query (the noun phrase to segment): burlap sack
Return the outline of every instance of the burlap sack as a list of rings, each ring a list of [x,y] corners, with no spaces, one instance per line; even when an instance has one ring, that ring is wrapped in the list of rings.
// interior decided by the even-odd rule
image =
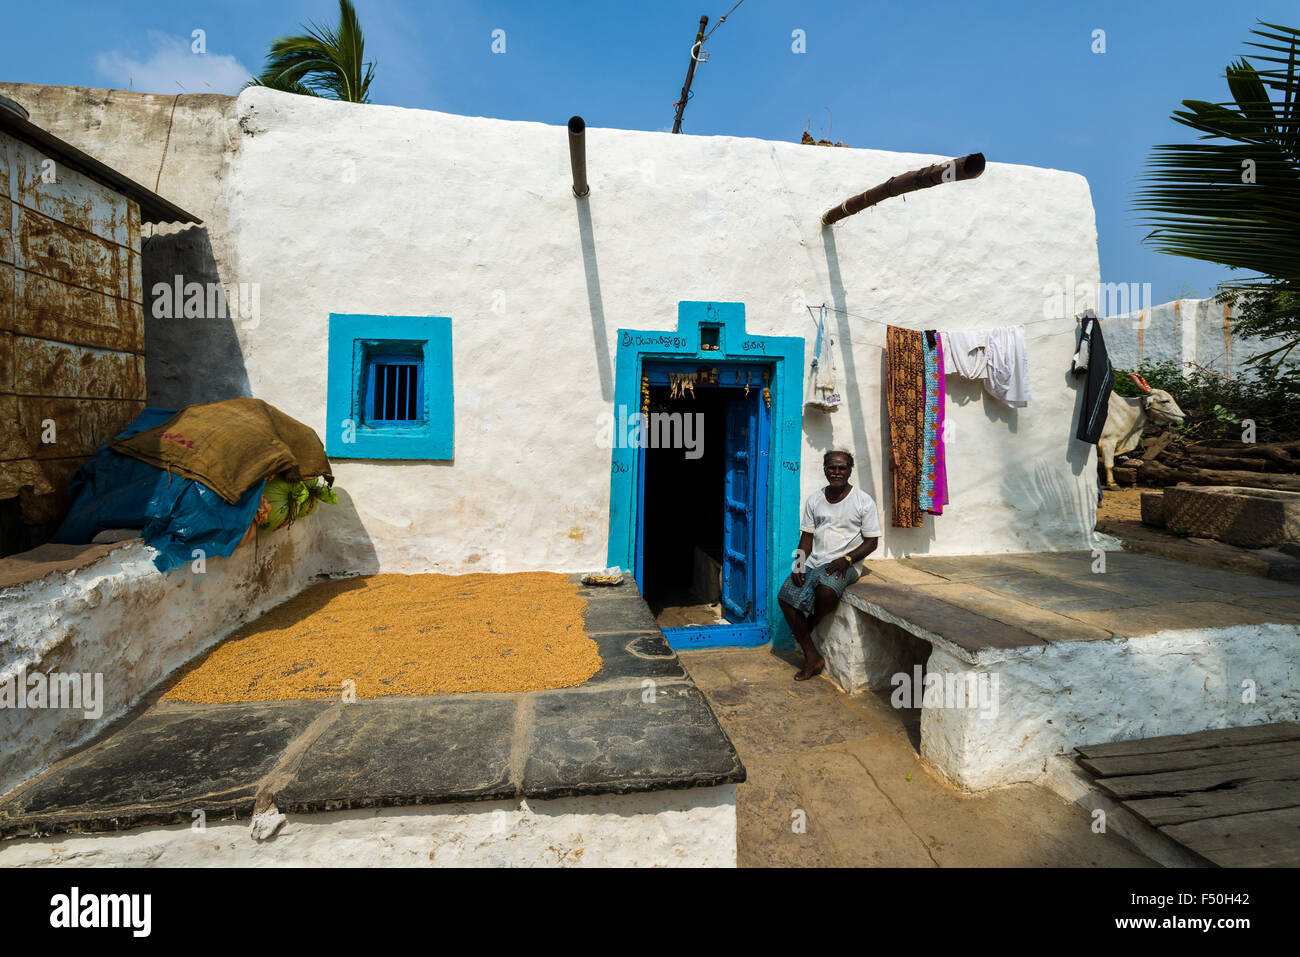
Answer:
[[[248,397],[192,406],[182,410],[161,425],[124,439],[111,440],[111,449],[157,467],[202,482],[232,505],[255,483],[283,472],[293,481],[323,476],[331,486],[334,479],[321,441],[313,430],[262,400]]]

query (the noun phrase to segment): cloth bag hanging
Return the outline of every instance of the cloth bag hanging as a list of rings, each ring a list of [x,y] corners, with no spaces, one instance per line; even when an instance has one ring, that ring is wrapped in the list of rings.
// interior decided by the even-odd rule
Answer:
[[[808,378],[808,388],[804,405],[828,412],[836,411],[842,403],[842,395],[837,391],[834,358],[834,339],[826,328],[826,307],[822,306],[816,319],[817,333],[813,359]]]

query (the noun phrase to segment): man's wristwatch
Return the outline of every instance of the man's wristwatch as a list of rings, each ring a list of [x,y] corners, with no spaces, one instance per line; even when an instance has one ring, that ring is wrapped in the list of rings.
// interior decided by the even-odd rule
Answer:
[[[851,554],[846,554],[844,557],[850,567],[852,565],[854,560]]]

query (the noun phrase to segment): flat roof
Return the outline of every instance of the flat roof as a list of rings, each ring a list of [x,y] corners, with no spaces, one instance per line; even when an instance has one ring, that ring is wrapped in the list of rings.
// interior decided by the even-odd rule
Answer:
[[[57,159],[63,164],[135,200],[139,205],[142,223],[160,223],[175,222],[201,224],[201,219],[89,155],[9,109],[0,106],[0,129],[38,147],[47,155]]]

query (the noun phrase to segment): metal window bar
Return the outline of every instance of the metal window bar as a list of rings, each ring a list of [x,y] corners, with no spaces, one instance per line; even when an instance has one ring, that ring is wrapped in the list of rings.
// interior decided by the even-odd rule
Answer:
[[[369,388],[369,417],[375,421],[386,422],[406,422],[419,420],[421,406],[420,387],[421,373],[418,360],[399,359],[387,361],[372,361]]]

